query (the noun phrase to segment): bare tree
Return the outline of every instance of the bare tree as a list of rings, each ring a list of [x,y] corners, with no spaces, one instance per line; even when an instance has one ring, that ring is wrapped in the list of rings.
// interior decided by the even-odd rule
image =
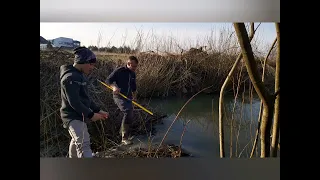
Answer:
[[[98,33],[97,44],[98,50],[99,52],[101,47],[100,44],[101,46],[102,35],[101,31],[99,31]]]
[[[143,48],[143,41],[144,33],[143,35],[142,30],[138,30],[136,27],[137,35],[135,39],[135,41],[136,49],[135,47],[136,52],[141,52]]]
[[[123,41],[122,46],[125,47],[126,46],[126,42],[128,34],[128,30],[126,28],[125,34],[122,35]],[[126,51],[125,53],[127,53]]]
[[[272,157],[276,157],[277,155],[277,148],[279,137],[279,136],[280,116],[279,118],[280,110],[280,93],[279,95],[280,89],[280,23],[275,23],[276,30],[277,34],[277,53],[276,64],[275,83],[275,92],[276,96],[275,99],[274,119],[272,131],[272,136],[271,151],[271,155]]]
[[[270,156],[270,134],[272,123],[272,117],[274,109],[274,100],[273,96],[268,93],[262,81],[257,69],[257,65],[253,54],[252,49],[246,29],[244,23],[234,23],[234,27],[236,32],[246,66],[248,74],[256,92],[263,103],[263,112],[261,124],[261,149],[261,153],[260,157],[262,158]]]
[[[259,135],[260,131],[261,117],[263,108],[263,104],[262,99],[260,103],[260,108],[258,118],[258,124],[256,132],[255,138],[252,149],[250,156],[250,158],[252,158],[254,154],[255,148],[256,150]],[[262,76],[262,82],[264,82],[265,72],[267,63],[267,59],[268,60],[271,53],[277,41],[277,39],[276,37],[269,51],[264,60]]]
[[[226,87],[230,81],[230,77],[231,78],[233,74],[235,69],[239,63],[242,58],[242,53],[240,53],[237,58],[235,62],[225,80],[222,86],[220,91],[219,104],[219,130],[220,148],[220,156],[221,158],[225,157],[224,144],[224,135],[223,118],[223,108],[224,92]],[[252,40],[257,29],[261,23],[260,23],[256,29],[254,29],[254,23],[251,23],[251,30],[250,41]],[[231,144],[231,149],[232,147],[232,142],[230,142]],[[232,138],[232,133],[231,136]],[[230,125],[232,126],[232,124]],[[230,128],[232,129],[232,127]]]

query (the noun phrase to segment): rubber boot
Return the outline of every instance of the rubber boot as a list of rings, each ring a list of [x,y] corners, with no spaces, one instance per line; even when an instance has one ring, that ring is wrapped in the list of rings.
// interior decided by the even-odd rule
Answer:
[[[128,124],[124,124],[121,131],[122,139],[122,144],[127,145],[133,144],[132,143],[129,139],[129,126]]]

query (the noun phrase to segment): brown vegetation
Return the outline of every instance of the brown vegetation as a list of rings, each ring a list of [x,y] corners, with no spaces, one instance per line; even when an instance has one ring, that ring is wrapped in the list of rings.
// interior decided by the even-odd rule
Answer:
[[[40,157],[49,157],[64,156],[67,154],[68,146],[70,139],[67,131],[63,129],[59,114],[60,102],[61,104],[60,96],[59,67],[63,64],[68,63],[72,63],[72,54],[65,52],[60,52],[48,51],[42,53],[40,59]],[[89,124],[89,128],[92,138],[92,146],[94,151],[102,151],[118,143],[120,139],[119,129],[121,121],[121,117],[120,112],[114,104],[110,92],[101,85],[96,83],[95,79],[108,75],[112,70],[112,66],[108,61],[98,62],[98,70],[90,76],[89,80],[93,83],[89,88],[93,95],[92,97],[94,101],[104,109],[111,113],[109,120],[96,122]],[[164,116],[154,112],[155,116],[151,116],[143,111],[135,110],[135,122],[133,125],[134,135],[143,134],[154,132],[153,124],[159,123]],[[150,107],[143,105],[153,111]]]
[[[206,87],[213,86],[205,93],[218,93],[237,56],[224,53],[208,53],[198,49],[195,54],[190,51],[176,55],[160,55],[156,53],[143,53],[135,54],[139,59],[139,68],[137,74],[138,99],[158,97],[193,95]],[[67,131],[62,128],[61,121],[59,116],[60,100],[59,69],[61,65],[66,63],[71,64],[73,61],[73,54],[67,51],[58,50],[60,51],[41,51],[40,56],[40,156],[45,157],[66,156],[68,145],[70,139]],[[96,71],[90,75],[89,79],[92,83],[90,90],[93,95],[93,99],[101,106],[110,113],[110,120],[90,124],[89,128],[92,138],[93,147],[94,151],[102,151],[107,150],[118,143],[120,139],[118,131],[120,119],[119,112],[113,102],[110,91],[98,83],[95,79],[105,80],[115,67],[123,65],[128,55],[118,54],[97,53],[99,59]],[[153,118],[143,111],[135,110],[135,134],[145,134],[148,132],[154,132],[153,125],[159,122],[163,116],[153,110],[145,104],[142,104],[157,115]],[[268,89],[274,89],[274,68],[267,66],[265,83]],[[247,73],[242,73],[242,78],[234,76],[230,78],[232,83],[237,83],[238,78],[242,80],[249,79]],[[257,57],[258,70],[262,72],[262,66]],[[236,74],[241,68],[240,64],[235,70]],[[232,84],[225,89],[232,90]]]
[[[109,150],[98,154],[97,157],[120,158],[124,158],[128,157],[132,158],[171,158],[188,157],[192,156],[192,155],[186,152],[178,146],[172,144],[168,144],[166,145],[162,145],[160,148],[155,145],[151,145],[147,147],[126,148],[124,148],[122,152],[121,148],[115,149],[110,148]]]

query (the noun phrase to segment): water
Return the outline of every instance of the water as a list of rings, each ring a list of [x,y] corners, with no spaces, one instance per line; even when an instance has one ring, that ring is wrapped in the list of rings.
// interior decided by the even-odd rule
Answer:
[[[189,121],[186,128],[182,141],[182,147],[196,157],[219,157],[219,141],[218,118],[218,105],[219,97],[210,95],[199,95],[189,102],[183,110],[173,125],[166,138],[164,143],[172,143],[178,145],[180,144],[181,135],[183,131],[185,123]],[[250,99],[248,95],[243,98],[239,93],[235,106],[234,113],[232,113],[233,111],[235,101],[234,96],[225,96],[224,107],[225,105],[226,117],[224,118],[225,126],[225,152],[226,157],[230,157],[230,128],[230,121],[232,118],[232,114],[234,114],[233,132],[233,140],[232,157],[242,157],[246,158],[250,156],[251,151],[257,126],[257,121],[259,112],[260,100],[256,97]],[[188,99],[176,98],[172,98],[165,100],[151,99],[150,106],[167,114],[169,116],[164,119],[164,124],[158,125],[156,127],[157,132],[153,139],[153,143],[160,143],[163,137],[168,128],[176,117],[182,106],[186,103]],[[146,139],[142,139],[142,141],[147,141]],[[257,145],[261,145],[259,141]]]

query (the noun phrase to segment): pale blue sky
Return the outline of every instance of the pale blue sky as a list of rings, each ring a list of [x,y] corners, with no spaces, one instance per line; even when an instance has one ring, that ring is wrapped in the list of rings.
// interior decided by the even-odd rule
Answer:
[[[232,23],[50,23],[41,23],[40,25],[40,35],[47,39],[51,39],[59,37],[69,37],[81,41],[81,45],[87,46],[92,45],[97,45],[99,32],[101,32],[101,37],[100,46],[121,46],[125,40],[126,45],[134,45],[135,39],[139,30],[144,34],[145,41],[152,44],[150,34],[154,34],[158,37],[165,38],[172,37],[177,40],[180,45],[192,46],[196,44],[205,45],[204,38],[210,35],[213,30],[218,35],[220,29],[225,28],[234,31]],[[270,46],[276,36],[274,23],[262,23],[257,32],[257,39],[261,50],[264,51],[266,46]],[[149,32],[149,38],[145,38]],[[123,37],[127,34],[126,38]]]

